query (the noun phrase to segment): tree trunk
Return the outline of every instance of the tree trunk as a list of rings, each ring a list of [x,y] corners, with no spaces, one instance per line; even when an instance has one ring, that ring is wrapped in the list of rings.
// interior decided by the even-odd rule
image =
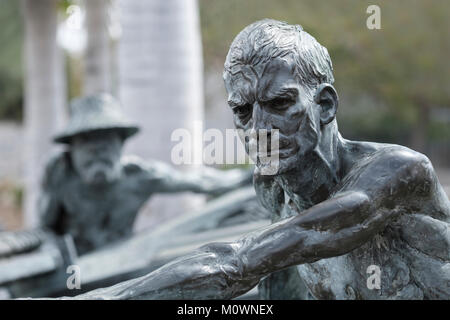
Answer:
[[[122,36],[118,48],[119,95],[127,114],[142,126],[141,133],[130,141],[127,147],[127,152],[136,154],[146,159],[153,158],[171,163],[171,149],[177,143],[171,141],[171,133],[178,128],[185,128],[191,132],[193,140],[201,138],[201,131],[194,132],[195,121],[203,121],[203,75],[201,43],[197,0],[156,0],[152,1],[130,0],[119,0],[122,29]],[[184,212],[191,205],[177,195],[160,200],[152,199],[150,209],[144,210],[154,212],[154,216],[149,220],[141,219],[138,228],[160,221],[174,214]],[[193,157],[201,157],[201,148],[199,144],[193,151]],[[199,203],[191,200],[193,195],[187,202]]]
[[[92,94],[100,92],[111,92],[112,83],[111,70],[111,45],[108,28],[109,24],[109,18],[110,0],[84,0],[86,12],[86,16],[85,20],[87,33],[87,46],[84,61],[85,65],[83,87],[83,95]]]
[[[58,23],[57,18],[57,0],[23,0],[22,5],[25,28],[24,62],[25,68],[25,97],[24,114],[25,134],[24,151],[25,159],[24,168],[25,190],[24,205],[25,225],[34,227],[37,223],[37,200],[41,175],[52,148],[51,139],[56,130],[60,129],[65,119],[65,112],[66,90],[62,54],[58,48],[56,39]]]

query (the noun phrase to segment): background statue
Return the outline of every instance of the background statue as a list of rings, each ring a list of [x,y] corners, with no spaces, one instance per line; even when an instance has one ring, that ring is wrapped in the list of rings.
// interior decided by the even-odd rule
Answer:
[[[197,172],[185,173],[178,171],[163,163],[155,161],[143,161],[134,156],[122,157],[122,150],[125,140],[137,132],[139,128],[125,120],[118,102],[110,95],[102,94],[75,99],[71,105],[71,119],[65,131],[55,137],[54,142],[67,144],[67,150],[57,155],[48,163],[43,181],[39,207],[41,226],[57,234],[69,234],[73,237],[78,253],[82,254],[128,236],[132,233],[132,228],[138,211],[153,193],[175,192],[188,191],[212,194],[219,194],[251,181],[251,175],[241,170],[222,171],[207,169],[201,173]]]
[[[271,20],[263,20],[246,27],[233,41],[225,63],[224,79],[236,126],[245,130],[278,129],[280,134],[279,149],[270,151],[280,153],[279,172],[274,176],[264,176],[260,174],[263,164],[258,158],[254,178],[254,184],[260,200],[273,214],[273,224],[231,243],[212,243],[176,260],[145,276],[79,296],[78,299],[188,299],[233,298],[249,290],[266,277],[263,287],[267,296],[272,297],[272,279],[291,281],[274,287],[278,290],[292,289],[293,282],[306,287],[313,298],[322,299],[450,299],[450,205],[428,158],[403,146],[346,140],[339,134],[336,119],[338,96],[333,84],[332,64],[327,50],[299,26]],[[369,266],[379,267],[381,271],[380,290],[367,285]],[[287,272],[289,276],[281,276],[277,271]],[[255,143],[250,136],[246,144]]]

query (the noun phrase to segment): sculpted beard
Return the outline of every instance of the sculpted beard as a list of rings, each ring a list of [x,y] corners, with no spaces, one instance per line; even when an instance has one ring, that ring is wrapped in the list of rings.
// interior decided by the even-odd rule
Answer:
[[[118,166],[117,161],[111,161],[110,159],[100,158],[89,161],[81,170],[84,180],[88,183],[98,185],[103,184],[110,183],[117,179],[119,175],[119,170]]]
[[[120,155],[113,154],[107,155],[95,155],[82,152],[72,152],[72,157],[74,168],[84,183],[92,185],[102,185],[110,183],[118,179],[120,175]]]

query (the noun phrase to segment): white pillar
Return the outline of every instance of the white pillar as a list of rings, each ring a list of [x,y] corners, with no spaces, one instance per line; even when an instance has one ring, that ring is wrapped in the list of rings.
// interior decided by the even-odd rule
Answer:
[[[61,128],[65,119],[66,88],[62,54],[58,47],[56,38],[58,25],[57,16],[57,0],[23,0],[23,15],[25,26],[25,44],[24,48],[25,70],[25,94],[24,117],[25,130],[24,147],[24,171],[25,182],[24,213],[26,226],[31,227],[37,225],[37,200],[40,187],[40,181],[44,167],[53,147],[51,140],[56,131]]]
[[[170,141],[172,132],[178,128],[186,128],[195,135],[194,139],[200,139],[201,132],[194,133],[194,121],[203,121],[203,73],[201,39],[197,0],[155,0],[151,1],[131,0],[119,0],[119,10],[122,28],[122,36],[119,43],[118,61],[119,95],[127,115],[141,126],[141,133],[129,141],[126,149],[128,153],[136,154],[145,159],[154,158],[172,164],[170,157],[172,147],[177,143]],[[186,197],[174,196],[165,196],[159,199],[152,199],[150,206],[145,212],[149,212],[151,221],[141,218],[137,227],[142,228],[151,223],[185,211],[191,206],[187,202],[199,204],[191,199],[195,196],[189,195],[189,201],[185,201]],[[193,156],[201,157],[201,151],[198,147]]]
[[[85,53],[84,66],[83,95],[94,94],[100,92],[106,92],[111,93],[112,86],[111,45],[109,33],[109,20],[110,0],[85,0],[84,3],[86,12],[85,23],[87,34],[87,45]]]

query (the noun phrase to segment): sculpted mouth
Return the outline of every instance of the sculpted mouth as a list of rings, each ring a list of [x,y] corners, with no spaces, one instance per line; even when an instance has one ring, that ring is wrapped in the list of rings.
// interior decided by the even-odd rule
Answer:
[[[282,159],[285,158],[287,158],[291,156],[297,152],[299,148],[297,146],[295,147],[290,147],[280,148],[277,150],[269,150],[268,149],[267,154],[261,153],[263,152],[258,152],[258,157],[272,157],[277,155],[278,153],[278,157]]]
[[[282,158],[287,158],[291,156],[297,152],[299,148],[296,145],[295,147],[285,148],[280,149],[279,153],[279,157]]]
[[[85,167],[88,168],[94,166],[106,166],[111,167],[113,164],[111,160],[107,159],[99,158],[100,159],[95,159],[90,161],[86,163]]]
[[[299,149],[298,144],[292,139],[285,137],[280,134],[280,137],[278,141],[279,148],[273,149],[271,147],[271,143],[268,144],[266,152],[262,151],[259,151],[260,147],[258,145],[258,151],[254,153],[255,157],[261,159],[273,157],[279,156],[277,157],[281,159],[286,158],[291,156],[296,153]],[[251,156],[249,151],[252,150],[249,145],[253,145],[253,150],[256,148],[257,142],[254,138],[252,140],[246,143],[246,147],[247,153]]]

